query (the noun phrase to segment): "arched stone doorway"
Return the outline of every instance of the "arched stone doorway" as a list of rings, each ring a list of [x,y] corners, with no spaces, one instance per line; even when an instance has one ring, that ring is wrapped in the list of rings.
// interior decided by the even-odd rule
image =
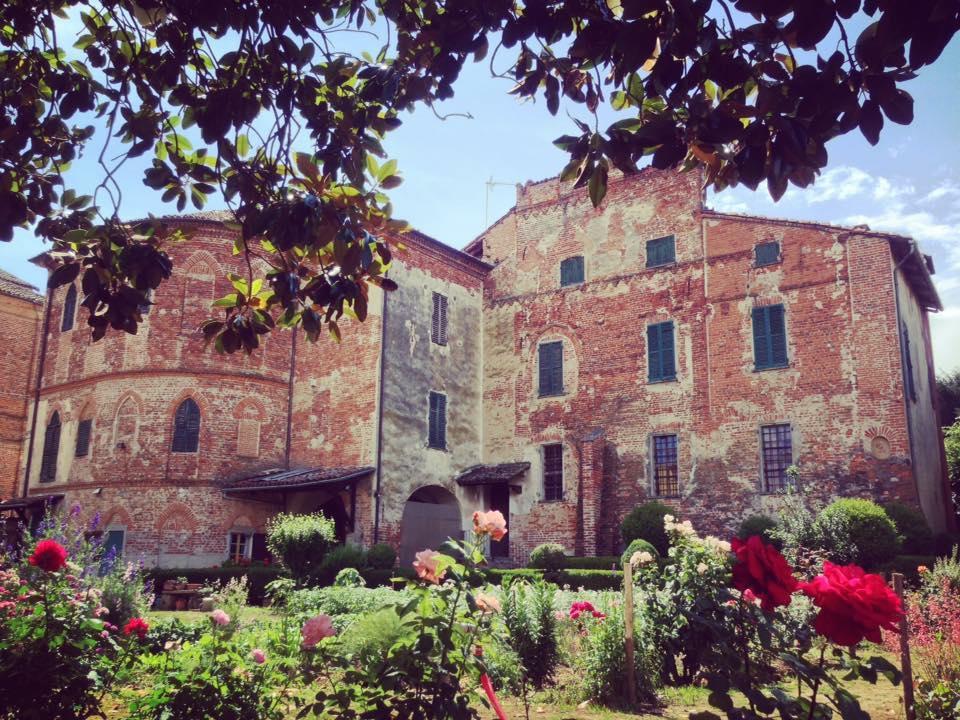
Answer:
[[[402,518],[399,559],[402,566],[408,566],[414,559],[416,553],[424,549],[438,549],[443,542],[450,538],[461,539],[463,534],[459,503],[451,492],[440,486],[426,486],[415,491],[406,502]]]

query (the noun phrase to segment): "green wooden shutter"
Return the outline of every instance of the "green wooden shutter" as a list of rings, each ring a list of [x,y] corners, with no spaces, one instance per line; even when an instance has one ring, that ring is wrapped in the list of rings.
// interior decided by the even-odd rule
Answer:
[[[647,330],[648,352],[648,379],[652,382],[656,382],[660,380],[662,375],[661,360],[660,331],[660,326],[656,324],[648,326]]]
[[[660,340],[661,364],[661,380],[674,380],[676,377],[675,360],[674,337],[674,326],[672,321],[661,323]]]
[[[433,448],[442,449],[446,448],[445,436],[446,424],[446,397],[444,394],[431,391],[429,395],[429,414],[428,445]]]
[[[560,282],[561,286],[567,286],[582,283],[584,280],[584,258],[580,255],[563,260],[561,263]]]
[[[647,267],[654,267],[669,264],[675,262],[675,237],[671,235],[648,241],[646,245],[647,255]]]
[[[787,365],[787,349],[784,316],[784,309],[782,305],[768,306],[768,321],[770,344],[770,358],[772,367]]]
[[[539,346],[539,395],[554,395],[563,393],[563,365],[562,342],[554,342],[544,343]]]
[[[770,356],[767,327],[767,307],[758,307],[753,309],[752,314],[753,331],[755,358],[755,365],[756,369],[763,369],[770,366]]]

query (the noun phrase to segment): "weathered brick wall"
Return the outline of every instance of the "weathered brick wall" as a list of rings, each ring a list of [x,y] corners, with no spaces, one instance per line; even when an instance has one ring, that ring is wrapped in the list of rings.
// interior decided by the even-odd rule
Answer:
[[[43,310],[42,304],[0,292],[0,499],[5,499],[22,493],[23,469],[21,453],[29,424],[28,409],[28,400],[34,388],[35,367]]]
[[[266,507],[223,498],[218,485],[225,480],[284,465],[291,332],[274,332],[253,355],[219,356],[204,344],[195,327],[215,312],[209,306],[214,299],[234,291],[225,276],[229,272],[247,272],[232,252],[232,234],[222,225],[184,221],[182,227],[192,235],[187,242],[171,244],[168,249],[174,262],[174,276],[158,290],[145,322],[135,336],[112,332],[99,342],[91,342],[83,308],[79,308],[73,330],[61,331],[66,287],[54,291],[31,477],[31,494],[65,493],[65,506],[79,504],[84,512],[124,518],[129,556],[174,565],[204,565],[226,557],[229,525],[262,527]],[[178,405],[189,396],[201,409],[199,449],[196,453],[171,452],[174,414]],[[39,483],[45,426],[54,412],[58,412],[62,426],[55,482]],[[83,418],[93,420],[88,456],[75,458],[78,424]],[[259,439],[240,453],[239,432],[241,422]]]
[[[487,258],[501,260],[485,282],[484,351],[484,460],[498,462],[530,460],[531,473],[511,505],[512,553],[519,562],[541,541],[559,541],[572,550],[618,550],[620,520],[636,503],[652,496],[650,439],[655,433],[678,433],[681,497],[666,500],[705,531],[730,532],[747,513],[777,514],[780,496],[761,493],[759,428],[763,424],[789,422],[793,430],[794,461],[800,466],[804,490],[813,505],[842,494],[917,502],[904,414],[888,241],[875,233],[856,234],[818,225],[736,217],[703,211],[697,174],[678,175],[647,170],[632,179],[614,179],[603,207],[594,210],[585,195],[559,186],[556,179],[523,187],[510,223],[503,220],[482,241]],[[754,371],[751,313],[754,305],[785,305],[789,363],[784,369]],[[675,323],[677,381],[648,383],[646,326],[666,319]],[[564,395],[540,399],[536,387],[538,343],[558,339],[564,342]],[[542,502],[542,444],[564,442],[564,500]],[[645,268],[645,241],[669,234],[676,236],[676,263],[667,267]],[[586,283],[568,288],[559,287],[561,259],[583,254]],[[778,239],[783,261],[768,267],[754,268],[754,244]],[[582,447],[598,433],[603,433],[602,483],[591,479],[598,463]]]

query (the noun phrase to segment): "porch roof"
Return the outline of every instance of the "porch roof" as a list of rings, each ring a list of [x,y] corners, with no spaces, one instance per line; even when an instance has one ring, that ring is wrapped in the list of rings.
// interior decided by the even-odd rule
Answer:
[[[25,497],[17,497],[8,499],[0,502],[0,511],[7,510],[21,510],[44,505],[48,503],[52,505],[57,503],[64,498],[64,494],[47,494],[45,495],[37,495]]]
[[[278,491],[305,490],[319,487],[346,483],[366,476],[374,472],[374,467],[315,467],[288,470],[282,469],[264,471],[255,475],[234,480],[222,487],[225,494],[254,492],[259,491]]]
[[[461,486],[475,486],[507,484],[530,468],[530,462],[515,462],[513,463],[489,464],[475,465],[461,472],[456,478],[456,482]]]

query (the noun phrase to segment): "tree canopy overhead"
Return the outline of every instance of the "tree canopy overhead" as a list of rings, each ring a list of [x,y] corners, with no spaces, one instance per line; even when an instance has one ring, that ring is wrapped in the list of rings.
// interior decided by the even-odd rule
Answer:
[[[705,167],[706,184],[721,189],[741,183],[753,189],[764,183],[777,200],[791,183],[805,188],[827,163],[827,141],[857,129],[875,145],[886,121],[910,124],[914,102],[903,86],[937,58],[960,27],[960,0],[449,0],[439,3],[416,0],[137,0],[89,2],[9,0],[0,7],[0,240],[11,240],[14,227],[30,227],[51,245],[53,287],[80,279],[95,340],[113,328],[135,333],[149,292],[170,276],[172,264],[164,249],[169,234],[157,219],[126,225],[120,218],[123,191],[115,172],[129,158],[150,157],[142,181],[181,211],[221,195],[236,216],[237,249],[247,260],[247,276],[231,276],[236,292],[217,302],[221,315],[201,327],[221,351],[252,350],[275,325],[300,326],[313,339],[326,327],[339,337],[338,319],[345,313],[365,319],[369,284],[391,289],[389,238],[402,231],[385,193],[400,183],[396,161],[386,159],[381,140],[401,124],[400,113],[451,98],[463,63],[489,60],[492,74],[512,79],[515,96],[542,98],[549,113],[558,113],[562,97],[583,110],[556,145],[571,155],[560,177],[586,188],[595,206],[602,203],[611,167],[630,173],[647,161],[659,168]],[[67,187],[63,173],[82,151],[97,157],[102,173],[82,188]],[[370,52],[357,55],[344,41],[344,30],[374,28]],[[624,116],[602,130],[597,115],[604,103]],[[256,278],[250,259],[262,256],[272,270]],[[65,20],[82,20],[83,32],[64,36]],[[847,28],[867,26],[854,38]]]

